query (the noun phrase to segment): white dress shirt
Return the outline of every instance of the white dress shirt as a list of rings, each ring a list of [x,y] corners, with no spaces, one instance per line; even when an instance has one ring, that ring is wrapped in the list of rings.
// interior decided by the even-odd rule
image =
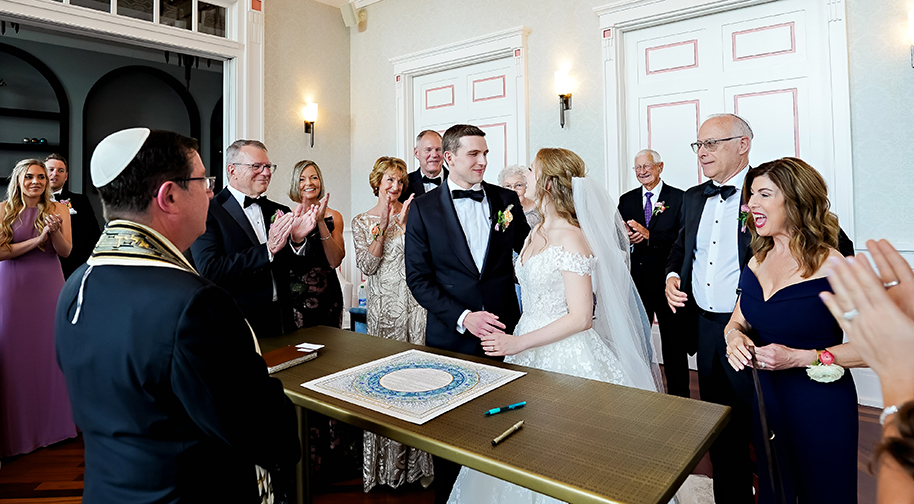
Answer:
[[[646,193],[649,192],[652,194],[651,199],[652,206],[659,202],[658,201],[659,195],[663,187],[663,183],[661,179],[654,188],[649,191],[642,185],[642,209],[646,204],[647,200]]]
[[[244,213],[252,227],[257,238],[260,244],[265,244],[268,238],[267,231],[260,205],[258,203],[254,203],[244,208],[244,202],[245,194],[230,185],[226,187],[242,208]],[[275,279],[273,279],[273,301],[278,301],[278,294]],[[270,250],[269,246],[267,246],[269,261],[273,261],[273,254]]]
[[[738,233],[741,233],[738,221],[742,197],[742,188],[748,166],[723,184],[712,183],[716,185],[733,185],[737,191],[725,201],[719,196],[708,198],[703,210],[697,233],[695,255],[692,271],[692,290],[696,304],[705,311],[717,313],[730,313],[735,309],[740,274]]]
[[[423,182],[423,186],[426,193],[427,193],[439,187],[439,185],[434,184],[430,182]],[[436,179],[440,181],[443,175],[443,169],[437,177],[427,177],[428,178],[434,180]],[[422,177],[426,177],[424,174],[422,174]]]
[[[483,192],[483,201],[477,202],[470,198],[452,199],[456,213],[478,272],[481,273],[487,249],[490,229],[490,210],[484,190]],[[457,330],[462,334],[466,330],[463,324],[465,318],[471,311],[466,309],[457,320]],[[448,194],[455,190],[465,190],[448,178],[447,183]],[[476,184],[470,189],[482,191],[482,184]]]

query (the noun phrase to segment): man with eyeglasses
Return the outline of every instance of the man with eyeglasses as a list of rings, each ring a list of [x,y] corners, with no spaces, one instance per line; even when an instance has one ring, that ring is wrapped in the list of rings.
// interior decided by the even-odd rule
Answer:
[[[432,191],[440,186],[442,182],[448,178],[448,170],[443,167],[442,137],[436,130],[424,130],[417,135],[414,154],[419,163],[419,169],[408,174],[407,186],[400,196],[398,201],[405,202],[412,193],[417,197]]]
[[[290,474],[300,455],[296,413],[280,382],[270,376],[240,309],[226,291],[200,276],[180,253],[205,231],[212,186],[198,152],[197,141],[171,132],[134,128],[113,133],[99,143],[91,160],[92,183],[98,188],[108,223],[87,264],[77,269],[60,294],[55,316],[57,360],[65,378],[75,422],[83,429],[86,467],[83,502],[259,502],[257,478],[269,470],[274,485],[291,480],[279,475]]]
[[[224,288],[233,296],[259,338],[277,336],[295,329],[288,299],[289,292],[288,283],[291,264],[295,261],[306,261],[304,256],[307,234],[315,227],[316,217],[324,208],[309,208],[299,205],[294,212],[285,206],[267,199],[265,194],[277,167],[270,162],[265,144],[255,140],[237,140],[226,149],[228,185],[210,201],[205,233],[191,245],[192,256],[198,269],[203,276]]]
[[[689,398],[690,393],[689,384],[688,352],[695,352],[693,338],[686,337],[682,330],[682,324],[667,304],[664,292],[666,265],[670,250],[680,231],[683,191],[667,184],[660,178],[664,165],[658,152],[646,148],[635,155],[634,173],[641,186],[622,195],[619,200],[619,212],[629,228],[629,240],[631,244],[631,273],[649,320],[653,321],[656,314],[661,337],[663,361],[668,394]]]

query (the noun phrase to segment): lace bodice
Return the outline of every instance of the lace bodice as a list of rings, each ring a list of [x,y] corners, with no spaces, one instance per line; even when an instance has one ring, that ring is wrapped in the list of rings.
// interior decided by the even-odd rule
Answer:
[[[529,258],[522,264],[520,259],[516,263],[516,274],[522,289],[522,304],[524,308],[523,324],[518,326],[516,334],[523,334],[540,328],[568,313],[568,308],[562,272],[566,271],[585,276],[592,276],[597,260],[594,256],[586,256],[565,250],[562,246],[551,246],[542,252]]]

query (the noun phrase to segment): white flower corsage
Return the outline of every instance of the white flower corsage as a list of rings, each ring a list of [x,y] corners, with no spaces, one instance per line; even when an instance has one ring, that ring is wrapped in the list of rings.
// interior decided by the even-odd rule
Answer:
[[[65,200],[60,200],[59,202],[67,207],[70,215],[73,215],[77,213],[77,212],[72,206],[70,199],[63,199]]]
[[[845,374],[845,369],[838,365],[834,364],[834,356],[828,350],[823,350],[817,353],[817,359],[811,364],[807,366],[807,375],[813,380],[822,383],[830,383],[839,380]]]

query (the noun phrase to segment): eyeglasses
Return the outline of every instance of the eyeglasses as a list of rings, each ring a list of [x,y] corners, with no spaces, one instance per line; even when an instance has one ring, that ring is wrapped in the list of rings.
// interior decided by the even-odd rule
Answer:
[[[722,142],[731,140],[736,139],[740,139],[744,136],[735,136],[731,137],[722,139],[710,139],[703,141],[697,141],[690,144],[692,148],[693,152],[697,154],[701,147],[704,146],[707,151],[711,152],[715,152],[719,146],[718,144]]]
[[[203,180],[205,185],[206,191],[213,191],[215,187],[216,177],[214,176],[209,176],[205,177],[199,177],[183,178],[173,179],[174,182],[182,182],[198,180]]]
[[[238,163],[232,163],[236,166],[249,166],[252,172],[256,174],[261,173],[264,169],[269,170],[270,173],[274,173],[278,169],[278,165],[274,164],[260,164]]]
[[[658,163],[648,163],[641,165],[637,165],[631,168],[636,172],[642,170],[649,170]]]
[[[528,186],[527,185],[526,183],[521,182],[513,185],[509,184],[506,184],[502,187],[509,189],[517,191],[518,190],[524,189]]]

